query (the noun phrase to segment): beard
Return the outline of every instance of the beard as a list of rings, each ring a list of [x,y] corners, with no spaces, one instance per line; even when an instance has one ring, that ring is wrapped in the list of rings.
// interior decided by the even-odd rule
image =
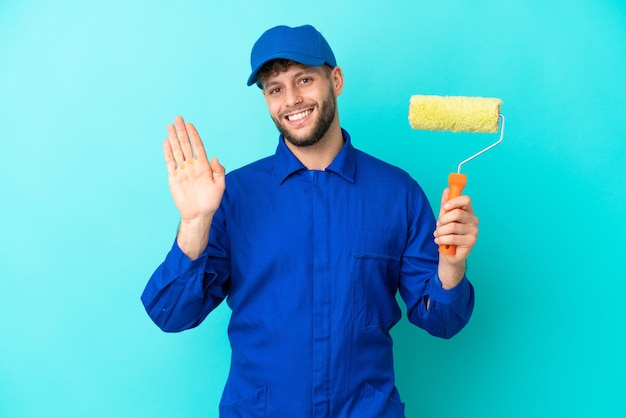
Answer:
[[[304,137],[296,137],[283,122],[282,118],[278,119],[273,117],[272,118],[277,128],[284,138],[291,144],[298,147],[309,147],[318,143],[324,136],[334,121],[336,110],[336,98],[331,93],[323,102],[321,106],[316,106],[320,113],[319,118],[310,134]]]

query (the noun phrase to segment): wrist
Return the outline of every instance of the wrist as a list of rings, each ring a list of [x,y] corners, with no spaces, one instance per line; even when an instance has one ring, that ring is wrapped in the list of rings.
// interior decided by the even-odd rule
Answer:
[[[196,230],[205,230],[209,228],[212,222],[213,214],[207,216],[200,216],[192,218],[185,218],[181,217],[179,226],[179,230],[182,229],[193,231]]]
[[[459,263],[453,264],[446,261],[444,257],[440,257],[438,268],[438,275],[441,282],[443,289],[449,290],[457,286],[462,280],[465,275],[466,269],[466,265],[465,261]]]
[[[197,259],[204,251],[208,243],[209,233],[212,220],[212,216],[208,218],[181,219],[177,236],[177,242],[180,249],[192,260]]]

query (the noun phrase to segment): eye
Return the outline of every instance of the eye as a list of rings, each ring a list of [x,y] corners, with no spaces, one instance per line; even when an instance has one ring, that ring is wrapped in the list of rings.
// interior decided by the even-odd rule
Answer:
[[[304,77],[298,80],[300,85],[305,85],[310,83],[311,81],[312,83],[312,78],[310,77]]]
[[[279,87],[274,87],[266,90],[266,94],[271,95],[275,95],[281,92],[283,90]]]

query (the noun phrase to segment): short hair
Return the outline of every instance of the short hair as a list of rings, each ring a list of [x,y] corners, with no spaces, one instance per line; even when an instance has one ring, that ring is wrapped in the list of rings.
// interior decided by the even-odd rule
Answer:
[[[286,71],[293,66],[299,66],[303,68],[307,67],[307,66],[298,62],[291,60],[279,58],[268,61],[259,70],[257,74],[257,84],[263,89],[263,82],[271,76],[279,74]],[[323,68],[328,76],[333,69],[327,64],[323,64]]]

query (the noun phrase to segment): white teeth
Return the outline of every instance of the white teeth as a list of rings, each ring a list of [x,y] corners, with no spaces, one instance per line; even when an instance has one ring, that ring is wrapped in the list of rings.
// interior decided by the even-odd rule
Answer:
[[[304,118],[309,115],[312,111],[311,110],[307,110],[307,111],[300,112],[295,114],[289,115],[287,117],[288,120],[294,122],[292,121],[297,121]]]

